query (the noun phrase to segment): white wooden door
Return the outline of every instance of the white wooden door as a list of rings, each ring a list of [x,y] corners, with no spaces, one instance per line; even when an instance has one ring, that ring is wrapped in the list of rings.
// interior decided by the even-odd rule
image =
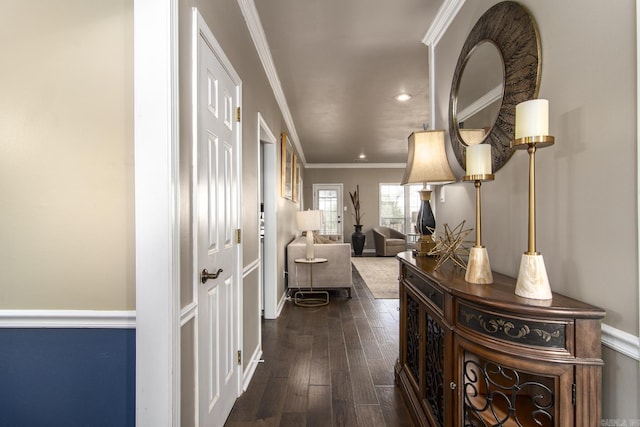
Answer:
[[[314,198],[313,209],[323,211],[324,218],[322,234],[344,234],[343,227],[343,217],[344,213],[343,206],[343,184],[313,184],[313,194]]]
[[[240,368],[238,364],[238,302],[239,294],[238,249],[235,236],[237,225],[237,199],[238,177],[237,164],[239,123],[234,119],[239,100],[239,90],[212,48],[211,42],[201,30],[198,39],[197,100],[196,219],[197,243],[196,247],[197,271],[201,273],[197,295],[198,338],[197,343],[198,365],[197,381],[198,385],[199,426],[222,426],[231,410],[238,395]],[[211,275],[207,281],[204,270]]]

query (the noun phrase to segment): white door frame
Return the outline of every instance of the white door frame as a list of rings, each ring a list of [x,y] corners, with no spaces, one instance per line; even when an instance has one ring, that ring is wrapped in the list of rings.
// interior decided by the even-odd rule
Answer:
[[[143,427],[179,425],[180,416],[179,303],[179,158],[178,143],[179,139],[178,54],[178,0],[134,0],[134,119],[136,282],[136,426]]]
[[[179,301],[180,267],[179,161],[178,0],[134,0],[134,148],[136,271],[136,425],[140,427],[175,426],[180,425],[180,312]],[[242,285],[240,281],[238,293],[238,344],[242,347]],[[242,143],[238,145],[238,177],[242,176]],[[243,252],[239,249],[237,272],[241,271]],[[242,199],[239,177],[237,203]],[[242,375],[239,375],[238,390],[240,395]],[[240,126],[238,138],[242,140]]]
[[[264,290],[264,319],[274,319],[278,317],[279,299],[277,293],[277,223],[276,219],[277,205],[276,183],[277,179],[277,139],[264,120],[262,115],[258,112],[258,152],[260,152],[260,144],[263,144],[264,169],[258,172],[258,186],[263,185],[264,219],[264,258],[260,260],[261,269],[260,280],[260,288]]]

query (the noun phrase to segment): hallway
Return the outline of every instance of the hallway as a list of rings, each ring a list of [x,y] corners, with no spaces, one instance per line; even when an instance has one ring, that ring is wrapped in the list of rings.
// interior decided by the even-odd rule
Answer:
[[[375,300],[357,272],[353,270],[353,298],[348,300],[344,291],[332,291],[330,305],[319,308],[301,308],[288,301],[279,319],[263,321],[263,362],[258,367],[248,389],[238,400],[225,425],[229,427],[266,426],[345,426],[349,427],[408,426],[413,425],[398,389],[394,383],[393,367],[398,354],[398,299]]]

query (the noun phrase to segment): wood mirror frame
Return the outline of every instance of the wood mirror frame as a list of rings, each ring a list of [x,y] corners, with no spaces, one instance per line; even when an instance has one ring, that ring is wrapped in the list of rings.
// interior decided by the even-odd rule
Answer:
[[[524,7],[514,1],[505,1],[495,5],[485,12],[474,26],[464,44],[457,63],[452,82],[449,107],[449,132],[454,153],[461,167],[466,169],[466,146],[460,135],[457,114],[457,102],[459,85],[466,63],[476,47],[483,42],[490,41],[497,47],[503,59],[504,71],[503,95],[497,118],[482,142],[492,145],[492,169],[495,174],[509,159],[513,153],[509,142],[514,138],[515,116],[515,108],[517,104],[537,97],[539,89],[541,73],[541,50],[539,33],[534,19]]]

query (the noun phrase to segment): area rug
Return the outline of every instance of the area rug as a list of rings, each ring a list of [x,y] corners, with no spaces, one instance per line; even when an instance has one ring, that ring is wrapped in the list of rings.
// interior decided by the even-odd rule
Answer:
[[[399,298],[399,288],[398,284],[399,264],[398,260],[394,257],[352,257],[352,263],[373,295],[377,299],[388,299]]]

